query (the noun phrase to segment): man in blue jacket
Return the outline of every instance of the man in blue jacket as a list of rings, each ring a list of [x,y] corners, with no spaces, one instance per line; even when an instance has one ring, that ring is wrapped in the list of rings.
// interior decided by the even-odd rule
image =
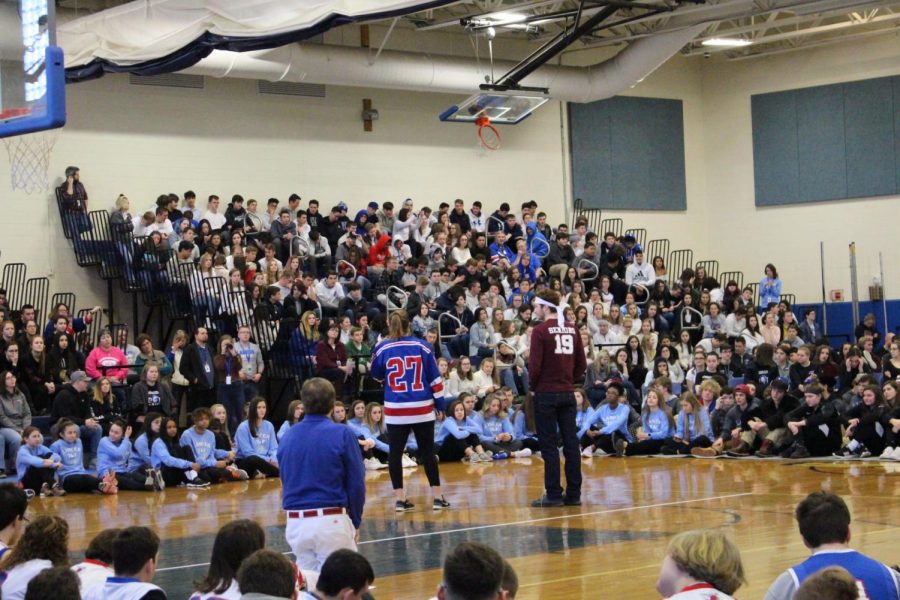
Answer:
[[[335,394],[333,384],[322,378],[310,378],[304,382],[301,392],[305,415],[304,419],[289,429],[280,442],[277,453],[283,492],[283,506],[287,519],[285,535],[301,569],[320,572],[325,559],[336,550],[344,548],[356,551],[365,496],[364,468],[357,438],[352,428],[334,423],[329,417],[334,406]]]

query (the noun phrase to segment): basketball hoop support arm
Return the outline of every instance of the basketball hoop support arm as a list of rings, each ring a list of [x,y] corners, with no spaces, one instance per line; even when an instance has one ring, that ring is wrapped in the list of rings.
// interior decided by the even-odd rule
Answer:
[[[625,7],[651,7],[636,3],[612,0],[602,9],[582,23],[578,25],[586,0],[582,0],[575,15],[575,25],[570,29],[565,29],[521,61],[497,80],[491,83],[479,85],[481,89],[487,91],[500,91],[519,90],[549,93],[549,89],[520,86],[520,82],[529,75],[552,59],[582,36],[607,27],[597,28],[598,25],[613,15],[619,9]],[[630,21],[665,12],[671,12],[675,8],[658,8],[637,16],[620,20],[610,24],[609,27],[624,24]],[[693,3],[703,3],[705,0],[682,0]]]

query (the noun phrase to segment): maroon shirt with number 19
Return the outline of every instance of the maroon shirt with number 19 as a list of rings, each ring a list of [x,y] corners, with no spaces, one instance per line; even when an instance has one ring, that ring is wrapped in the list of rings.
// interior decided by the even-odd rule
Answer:
[[[566,322],[564,327],[560,327],[555,314],[534,328],[531,337],[529,363],[529,389],[535,393],[574,392],[575,381],[583,377],[587,367],[584,349],[579,331],[572,322]]]

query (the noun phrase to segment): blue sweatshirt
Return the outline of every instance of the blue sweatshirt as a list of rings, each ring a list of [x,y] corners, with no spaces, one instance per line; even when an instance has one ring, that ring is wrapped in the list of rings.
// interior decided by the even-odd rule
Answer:
[[[515,433],[512,425],[508,419],[502,419],[495,415],[495,416],[484,417],[482,432],[478,435],[482,441],[493,442],[498,434],[507,433],[514,437]]]
[[[472,424],[468,419],[461,423],[452,418],[446,418],[442,424],[439,430],[437,441],[438,444],[442,444],[449,435],[457,439],[464,439],[473,434],[480,435],[483,430]]]
[[[132,449],[132,456],[129,463],[131,467],[135,470],[145,467],[151,466],[151,450],[146,433],[142,433],[134,443]]]
[[[698,431],[696,415],[694,413],[688,414],[681,412],[676,418],[676,436],[681,439],[686,441],[695,439],[701,436],[705,436],[711,439],[714,437],[712,431],[708,413],[706,409],[701,407],[699,414],[700,427]],[[685,423],[687,420],[687,429],[690,433],[689,439],[685,433]]]
[[[526,425],[526,419],[523,411],[519,411],[514,415],[513,420],[514,434],[516,440],[533,439],[537,439],[536,432],[527,430]]]
[[[479,412],[473,411],[467,415],[466,419],[469,424],[475,427],[479,430],[483,430],[484,426],[484,418]]]
[[[151,454],[151,464],[154,469],[158,469],[165,466],[177,469],[187,470],[192,468],[191,463],[186,460],[172,456],[163,439],[157,438],[152,445]]]
[[[112,442],[108,436],[101,439],[98,451],[97,469],[99,477],[103,477],[108,471],[113,471],[117,473],[130,471],[129,464],[132,453],[132,445],[130,441],[124,438],[117,443]]]
[[[256,438],[252,437],[248,421],[244,421],[239,425],[235,434],[235,440],[237,448],[236,456],[243,459],[252,456],[258,456],[267,461],[275,460],[278,446],[275,433],[274,427],[268,420],[263,420],[261,424],[257,427]]]
[[[180,443],[182,447],[190,447],[194,453],[195,461],[203,468],[215,467],[217,460],[225,460],[229,452],[223,450],[216,449],[215,436],[213,432],[206,430],[201,434],[197,433],[194,426],[184,431],[180,439]]]
[[[630,411],[630,407],[625,404],[618,404],[615,409],[611,409],[607,403],[598,407],[589,418],[585,419],[577,435],[581,439],[594,423],[603,423],[598,432],[605,435],[609,435],[615,432],[619,433],[623,436],[630,442],[632,440],[627,428]]]
[[[332,507],[346,507],[353,526],[359,529],[366,494],[365,483],[365,472],[357,438],[351,429],[333,422],[329,417],[322,415],[308,415],[288,431],[278,448],[277,457],[280,467],[284,510],[299,510]]]
[[[370,429],[365,423],[360,423],[357,425],[350,424],[348,421],[351,430],[357,437],[361,436],[367,440],[373,440],[375,443],[375,448],[383,452],[389,452],[389,447],[387,443],[376,438],[383,434],[379,431]]]
[[[666,415],[662,410],[652,410],[642,415],[642,426],[644,433],[650,436],[650,439],[657,440],[666,439],[672,437],[673,433],[672,428]]]
[[[37,468],[44,468],[43,460],[49,458],[55,462],[61,461],[61,457],[46,446],[41,445],[33,448],[24,443],[17,452],[16,462],[17,480],[21,481],[25,474],[27,469],[32,467]]]
[[[580,430],[583,425],[585,421],[590,419],[594,412],[594,410],[592,407],[588,407],[585,411],[579,410],[576,413],[576,427]]]
[[[80,439],[76,439],[74,442],[70,443],[62,439],[57,439],[49,448],[61,457],[62,466],[58,471],[60,480],[64,480],[67,476],[78,474],[88,474],[83,465],[83,446]]]
[[[287,420],[285,420],[280,427],[277,433],[277,441],[281,441],[286,433],[291,427],[291,423]]]

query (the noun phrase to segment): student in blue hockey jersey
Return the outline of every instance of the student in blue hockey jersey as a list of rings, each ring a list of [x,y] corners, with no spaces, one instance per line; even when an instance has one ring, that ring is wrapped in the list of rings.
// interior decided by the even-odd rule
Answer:
[[[129,465],[132,454],[132,445],[129,439],[131,434],[131,426],[126,427],[124,421],[116,420],[110,426],[108,436],[101,439],[98,451],[97,472],[99,477],[105,477],[111,474],[115,476],[118,485],[121,489],[139,491],[151,491],[155,489],[161,489],[157,483],[158,476],[153,468],[148,473],[132,470]]]
[[[153,442],[160,436],[160,430],[163,419],[163,415],[159,413],[148,413],[145,418],[141,433],[132,445],[132,456],[129,464],[135,469],[147,469],[152,468],[151,453]]]
[[[589,418],[585,420],[578,432],[578,438],[583,448],[582,456],[590,457],[597,449],[610,454],[615,451],[615,442],[617,437],[632,441],[628,428],[628,422],[631,411],[630,406],[626,403],[620,403],[620,397],[624,397],[624,388],[620,382],[612,382],[607,387],[606,402],[598,407]],[[596,424],[599,428],[592,428]]]
[[[479,435],[481,430],[466,419],[465,408],[460,400],[454,400],[448,408],[447,417],[440,427],[437,442],[439,446],[438,455],[443,462],[453,462],[461,460],[473,462],[488,462],[492,459],[486,454],[480,442]]]
[[[483,423],[480,435],[481,444],[486,450],[494,453],[493,458],[507,456],[520,457],[519,452],[523,447],[522,442],[515,439],[515,433],[507,414],[502,408],[502,402],[499,392],[487,397],[484,402],[484,407],[481,414]],[[526,457],[532,453],[528,451]]]
[[[161,474],[165,485],[173,487],[181,485],[198,488],[210,486],[209,472],[204,472],[194,458],[191,448],[182,446],[179,441],[177,422],[169,417],[165,417],[160,427],[159,436],[153,441],[151,453],[152,466]]]
[[[690,454],[692,449],[696,447],[705,448],[711,446],[713,435],[708,412],[700,403],[696,396],[690,392],[683,392],[680,401],[680,410],[675,418],[676,424],[674,436],[665,442],[661,454]]]
[[[389,447],[388,465],[395,496],[395,512],[405,512],[414,509],[414,505],[405,497],[402,467],[402,456],[410,431],[414,432],[423,460],[426,474],[432,493],[432,510],[448,509],[450,505],[443,497],[440,485],[439,471],[434,449],[435,398],[443,395],[443,383],[432,348],[426,343],[412,336],[409,317],[403,309],[391,313],[389,320],[389,332],[387,337],[375,347],[370,370],[371,377],[384,382],[384,420],[386,424]]]
[[[524,449],[528,449],[533,453],[539,451],[539,443],[537,438],[533,396],[529,395],[524,397],[523,401],[516,410],[512,419],[515,439],[522,442]]]
[[[900,599],[900,573],[850,548],[849,544],[851,537],[850,525],[851,519],[850,511],[842,498],[829,492],[819,491],[809,495],[796,507],[795,515],[803,542],[813,554],[807,560],[790,568],[779,576],[768,590],[764,600],[790,600],[799,586],[811,575],[827,567],[836,566],[844,568],[856,579],[861,598],[892,600]]]
[[[249,477],[258,478],[275,477],[279,475],[278,462],[276,456],[278,446],[274,426],[265,418],[267,411],[266,400],[261,397],[255,397],[249,405],[247,418],[239,425],[235,435],[235,442],[237,446],[237,458],[236,463],[239,469],[246,471]]]
[[[191,413],[193,425],[182,433],[180,440],[181,446],[191,448],[196,463],[200,464],[202,477],[214,483],[236,480],[244,480],[249,479],[247,473],[239,469],[229,471],[226,467],[228,461],[234,460],[235,452],[216,449],[215,435],[208,428],[211,416],[209,409],[200,406]]]
[[[60,456],[62,465],[58,472],[64,491],[71,493],[88,493],[97,490],[104,494],[116,494],[118,490],[115,474],[108,474],[101,480],[84,469],[83,463],[84,453],[82,443],[79,437],[79,426],[67,419],[60,419],[57,425],[58,439],[49,447],[52,451]]]
[[[277,440],[280,442],[289,429],[295,424],[303,420],[304,410],[303,405],[301,400],[292,400],[288,406],[287,417],[282,424],[277,433]]]
[[[23,489],[30,490],[42,496],[63,496],[67,493],[62,489],[57,478],[57,472],[62,466],[61,457],[43,445],[43,436],[38,428],[30,426],[24,429],[22,433],[23,443],[17,454],[16,463],[17,479]]]
[[[675,422],[671,412],[665,402],[660,402],[660,397],[656,388],[650,388],[645,398],[641,414],[641,427],[637,434],[637,439],[630,443],[623,439],[617,440],[616,447],[616,456],[643,455],[656,454],[660,452],[667,441],[671,439],[675,430]]]

